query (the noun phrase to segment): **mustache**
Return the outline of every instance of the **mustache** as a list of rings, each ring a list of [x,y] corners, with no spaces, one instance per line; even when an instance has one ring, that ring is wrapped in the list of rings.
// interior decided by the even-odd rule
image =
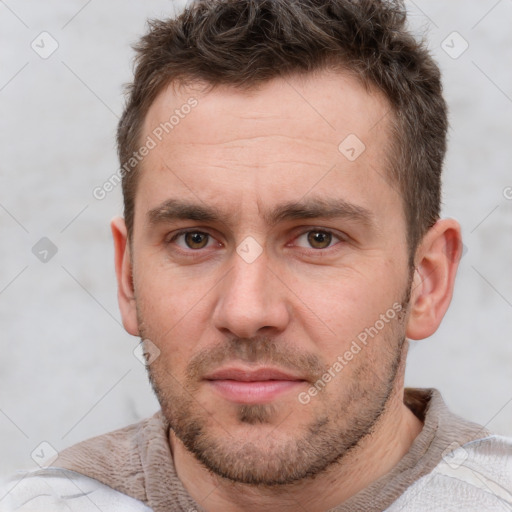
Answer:
[[[325,371],[328,365],[324,364],[318,356],[312,353],[299,353],[296,347],[290,348],[284,341],[277,342],[272,338],[264,336],[250,339],[244,338],[229,338],[223,343],[202,351],[193,357],[187,367],[186,373],[188,378],[194,381],[199,380],[205,375],[227,363],[243,362],[252,365],[269,365],[289,370],[310,382],[315,382]]]

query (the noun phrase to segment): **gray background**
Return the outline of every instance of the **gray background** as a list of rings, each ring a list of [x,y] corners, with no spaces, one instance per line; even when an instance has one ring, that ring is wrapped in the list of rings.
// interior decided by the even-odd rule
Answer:
[[[122,84],[131,79],[131,45],[145,30],[145,18],[171,15],[182,3],[159,0],[133,2],[88,0],[46,1],[0,1],[0,126],[1,130],[0,173],[0,315],[1,337],[0,380],[0,475],[16,469],[37,467],[30,454],[52,450],[43,441],[58,450],[91,436],[132,423],[155,412],[158,406],[146,381],[145,368],[132,353],[139,341],[123,331],[118,312],[109,219],[122,211],[120,186],[100,202],[91,193],[115,172],[117,165],[114,143],[115,126],[122,109]],[[407,2],[415,32],[424,34],[442,69],[447,99],[451,108],[450,143],[444,178],[444,216],[453,216],[461,222],[467,251],[462,259],[452,306],[438,332],[427,340],[413,343],[409,357],[406,385],[439,388],[453,411],[503,434],[512,435],[512,273],[510,269],[512,246],[512,132],[512,0],[445,0]],[[43,236],[49,238],[59,251],[43,260],[46,241],[32,249]],[[30,45],[42,53],[50,51],[53,39],[59,44],[54,53],[43,59]]]

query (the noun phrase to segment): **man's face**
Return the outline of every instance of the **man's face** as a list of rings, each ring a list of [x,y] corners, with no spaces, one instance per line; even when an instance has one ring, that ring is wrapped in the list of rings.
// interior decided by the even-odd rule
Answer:
[[[178,439],[211,471],[239,482],[273,484],[291,482],[319,472],[344,455],[374,428],[393,391],[400,389],[398,366],[405,336],[406,304],[410,287],[405,222],[400,194],[387,179],[388,103],[377,93],[370,94],[349,76],[323,73],[313,77],[277,79],[250,93],[224,87],[203,93],[198,89],[166,89],[157,98],[146,117],[142,142],[179,109],[181,119],[144,159],[136,196],[132,250],[133,278],[139,334],[159,348],[161,354],[150,366],[150,376],[163,410]],[[192,96],[198,101],[192,109],[182,108]]]

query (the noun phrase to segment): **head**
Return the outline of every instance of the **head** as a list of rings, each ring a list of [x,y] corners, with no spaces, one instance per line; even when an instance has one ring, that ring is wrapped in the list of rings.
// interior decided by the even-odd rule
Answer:
[[[138,46],[135,76],[118,130],[119,157],[123,168],[124,218],[113,221],[120,303],[125,329],[156,346],[160,354],[149,367],[151,381],[174,434],[207,468],[233,481],[271,485],[289,483],[319,473],[357,447],[401,399],[407,337],[419,339],[435,332],[449,304],[460,248],[460,231],[455,221],[439,220],[441,167],[444,155],[447,121],[438,68],[425,50],[406,30],[402,3],[377,1],[210,0],[195,3],[176,19],[153,22]],[[250,376],[265,381],[259,388],[237,382]]]

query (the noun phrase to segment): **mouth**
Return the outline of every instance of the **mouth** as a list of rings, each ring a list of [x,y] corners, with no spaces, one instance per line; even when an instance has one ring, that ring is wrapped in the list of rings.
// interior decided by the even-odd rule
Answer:
[[[214,391],[225,399],[238,404],[261,404],[271,402],[279,396],[297,389],[307,382],[304,378],[286,372],[279,369],[267,367],[255,369],[239,368],[231,367],[218,370],[208,375],[204,378],[207,384],[211,386]]]

